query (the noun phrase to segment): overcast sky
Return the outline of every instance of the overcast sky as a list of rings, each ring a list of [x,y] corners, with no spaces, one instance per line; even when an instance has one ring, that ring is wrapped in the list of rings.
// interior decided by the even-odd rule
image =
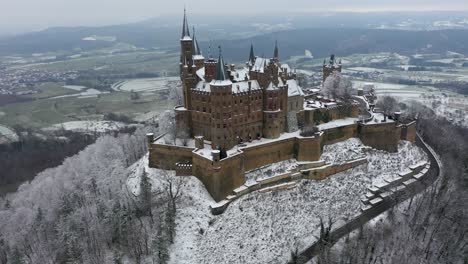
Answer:
[[[210,0],[183,1],[179,0],[0,0],[0,33],[11,33],[23,31],[37,30],[57,26],[100,25],[132,22],[167,14],[180,14],[185,3],[191,14],[199,14],[212,12],[227,13],[241,13],[251,8],[251,13],[302,12],[329,11],[353,11],[357,12],[380,11],[417,11],[440,10],[468,10],[468,0],[333,0],[236,0],[232,1]]]

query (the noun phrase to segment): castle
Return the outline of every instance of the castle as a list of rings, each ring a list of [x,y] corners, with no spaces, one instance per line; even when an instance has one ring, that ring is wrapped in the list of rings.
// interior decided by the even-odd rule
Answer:
[[[183,105],[175,109],[179,131],[186,131],[189,135],[203,136],[205,140],[210,141],[213,149],[219,149],[224,152],[242,142],[260,138],[278,138],[286,129],[286,113],[291,110],[288,106],[298,108],[300,103],[293,99],[288,105],[288,94],[304,95],[288,65],[281,65],[279,61],[279,50],[276,42],[272,58],[255,57],[253,46],[250,47],[250,55],[245,68],[238,69],[232,64],[228,66],[224,61],[220,50],[217,61],[209,55],[208,59],[204,58],[197,41],[194,31],[190,34],[185,13],[181,38],[180,77],[182,82],[184,99]]]
[[[225,64],[220,50],[217,60],[209,56],[205,59],[198,44],[194,30],[190,33],[185,12],[184,13],[181,40],[180,73],[184,99],[183,104],[174,108],[177,134],[188,134],[189,140],[182,143],[176,140],[171,143],[164,140],[165,134],[155,139],[152,134],[148,135],[149,147],[149,167],[174,170],[178,176],[192,175],[200,179],[215,200],[219,201],[230,195],[233,191],[246,183],[246,173],[263,166],[290,159],[294,159],[303,163],[320,161],[323,145],[332,144],[353,137],[360,138],[363,143],[374,148],[390,151],[397,151],[399,139],[415,141],[415,122],[403,125],[397,118],[391,119],[384,118],[382,114],[369,111],[374,106],[367,103],[363,94],[358,94],[353,102],[343,103],[324,97],[318,92],[305,95],[296,80],[296,75],[288,66],[279,62],[279,50],[276,42],[272,58],[255,57],[252,44],[248,60],[243,68]],[[332,55],[329,64],[324,63],[323,70],[324,79],[335,71],[341,71],[341,62],[337,63]],[[290,120],[302,129],[292,129]]]

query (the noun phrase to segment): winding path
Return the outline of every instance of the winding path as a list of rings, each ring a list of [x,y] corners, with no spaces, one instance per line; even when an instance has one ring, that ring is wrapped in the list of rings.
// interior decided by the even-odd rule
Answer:
[[[422,148],[428,155],[430,163],[430,168],[425,177],[409,188],[406,188],[399,192],[395,192],[391,195],[385,198],[383,202],[362,213],[358,217],[354,218],[341,227],[331,230],[327,246],[331,247],[340,239],[366,223],[377,216],[401,202],[425,190],[428,186],[432,185],[439,176],[443,175],[443,169],[441,161],[433,149],[426,143],[423,140],[419,134],[417,134],[416,145]],[[295,262],[290,261],[289,263],[306,263],[320,253],[321,244],[320,241],[316,241],[297,256],[297,261]]]

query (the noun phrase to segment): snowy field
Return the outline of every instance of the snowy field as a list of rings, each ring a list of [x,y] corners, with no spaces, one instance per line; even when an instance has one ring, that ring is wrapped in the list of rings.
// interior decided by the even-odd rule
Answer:
[[[123,81],[118,82],[112,85],[112,89],[119,91],[125,91],[129,92],[132,91],[136,92],[149,91],[165,90],[177,85],[180,85],[180,77],[161,77],[159,78],[148,78],[134,79]]]
[[[64,85],[63,87],[67,89],[69,89],[77,91],[81,91],[89,88],[86,88],[88,87],[77,85]]]
[[[420,98],[422,94],[429,92],[424,87],[412,86],[398,84],[388,83],[375,82],[359,81],[352,81],[353,87],[358,88],[363,88],[366,84],[371,83],[374,85],[377,95],[388,95],[396,97],[400,97],[406,99],[413,99]]]
[[[388,153],[383,151],[371,150],[356,139],[349,140],[325,147],[322,158],[328,162],[338,163],[342,161],[360,157],[367,157],[370,163],[332,176],[322,181],[302,180],[293,189],[270,192],[255,192],[244,196],[233,202],[223,214],[218,216],[211,215],[208,207],[213,201],[201,183],[193,177],[188,177],[184,187],[184,192],[178,212],[175,243],[171,247],[171,263],[284,263],[289,259],[291,250],[297,248],[302,249],[312,243],[319,231],[320,216],[326,220],[330,217],[335,221],[343,222],[353,215],[360,212],[360,200],[365,194],[368,187],[384,178],[427,158],[424,152],[411,143],[404,141],[400,142],[398,153]],[[134,194],[138,195],[139,177],[143,169],[147,170],[155,188],[160,185],[161,171],[147,167],[147,156],[134,165],[132,175],[128,180],[127,185]],[[287,163],[285,166],[272,166],[275,167],[288,167]]]
[[[8,127],[1,125],[0,126],[0,137],[5,137],[9,140],[16,141],[18,140],[18,135],[13,130]]]
[[[73,86],[73,88],[70,88],[70,86],[68,86],[68,89],[72,89],[78,91],[82,91],[82,92],[74,94],[65,95],[57,96],[49,98],[50,99],[54,99],[70,97],[85,98],[96,97],[99,95],[103,94],[107,94],[110,92],[103,92],[96,89],[92,88],[87,89],[86,87],[82,86]],[[83,88],[79,88],[77,87],[82,87],[87,90],[83,91],[81,90]],[[78,90],[76,89],[80,89],[80,90]]]
[[[121,122],[109,121],[93,121],[89,120],[87,121],[72,121],[53,125],[52,127],[46,128],[43,130],[56,130],[61,129],[73,131],[78,132],[96,132],[100,133],[104,132],[115,131],[125,127],[127,125]]]

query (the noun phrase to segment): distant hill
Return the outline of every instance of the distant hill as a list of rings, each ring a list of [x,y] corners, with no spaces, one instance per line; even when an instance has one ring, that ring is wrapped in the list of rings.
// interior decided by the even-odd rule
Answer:
[[[280,51],[280,57],[284,59],[296,55],[302,55],[306,49],[311,51],[315,57],[324,57],[332,53],[343,56],[355,53],[386,52],[394,52],[406,54],[452,51],[468,55],[468,30],[460,29],[451,29],[423,31],[359,28],[311,28],[295,29],[271,32],[253,29],[242,25],[218,25],[214,27],[206,24],[201,26],[196,30],[200,40],[212,39],[212,54],[217,55],[217,45],[223,46],[223,53],[226,59],[235,62],[241,62],[248,57],[248,51],[250,44],[254,44],[256,55],[272,56],[274,41],[278,40]],[[180,30],[176,22],[172,25],[158,24],[154,22],[98,27],[54,28],[42,31],[0,39],[0,55],[43,53],[50,51],[63,51],[68,52],[85,51],[109,47],[119,43],[126,43],[142,48],[148,48],[157,47],[177,51],[179,47]],[[203,51],[207,55],[209,45],[207,41],[199,41]]]
[[[223,40],[215,41],[216,45],[222,45],[223,54],[227,60],[231,60],[240,58],[247,59],[250,45],[253,42],[256,55],[271,57],[273,53],[274,43],[276,39],[279,44],[279,51],[281,59],[286,59],[291,56],[304,54],[304,50],[310,50],[315,57],[325,57],[333,53],[339,56],[345,56],[357,53],[394,52],[403,54],[428,53],[440,53],[448,51],[456,52],[464,54],[468,54],[468,30],[446,30],[424,31],[383,30],[373,29],[352,29],[348,28],[318,29],[309,29],[291,30],[256,36],[249,38],[225,41]],[[202,48],[209,44],[201,43]]]
[[[154,28],[134,24],[122,25],[99,27],[54,28],[49,29],[42,31],[30,33],[12,37],[5,38],[0,41],[0,55],[41,53],[53,51],[63,51],[84,50],[84,51],[113,46],[117,42],[128,43],[140,47],[162,47],[173,46],[177,41],[179,33],[175,28]],[[112,41],[100,39],[92,40],[91,36],[115,37],[115,41]]]

